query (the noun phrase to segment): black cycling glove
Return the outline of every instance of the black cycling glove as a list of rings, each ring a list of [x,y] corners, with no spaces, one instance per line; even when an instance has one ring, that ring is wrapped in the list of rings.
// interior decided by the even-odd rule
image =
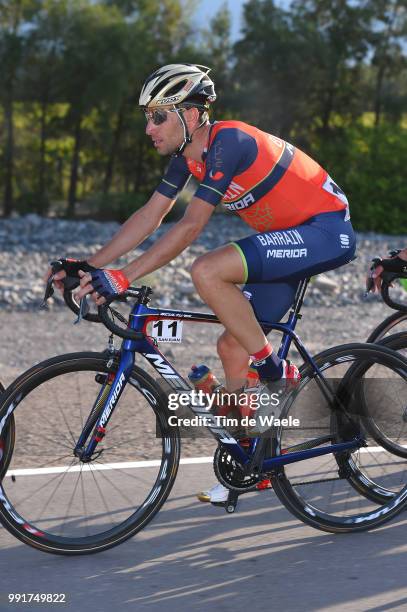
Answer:
[[[91,273],[98,269],[89,264],[84,260],[78,260],[70,258],[63,258],[51,262],[51,267],[54,274],[62,270],[66,271],[66,277],[62,279],[65,289],[72,291],[78,287],[80,282],[79,271],[80,270]]]
[[[380,265],[382,266],[384,271],[396,273],[400,273],[404,274],[407,273],[407,261],[404,260],[397,256],[387,259],[375,258],[372,265],[371,270],[373,270]]]
[[[85,272],[92,272],[98,269],[91,265],[87,261],[83,260],[78,260],[70,258],[61,258],[61,259],[51,262],[51,267],[54,273],[63,270],[66,272],[67,276],[72,277],[79,278],[79,270],[83,270]]]

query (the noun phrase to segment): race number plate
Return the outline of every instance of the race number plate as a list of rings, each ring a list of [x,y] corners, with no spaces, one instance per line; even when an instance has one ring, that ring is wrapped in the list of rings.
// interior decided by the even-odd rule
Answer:
[[[157,340],[157,342],[165,342],[180,343],[182,340],[182,321],[178,320],[160,320],[153,323],[151,332],[151,336]]]

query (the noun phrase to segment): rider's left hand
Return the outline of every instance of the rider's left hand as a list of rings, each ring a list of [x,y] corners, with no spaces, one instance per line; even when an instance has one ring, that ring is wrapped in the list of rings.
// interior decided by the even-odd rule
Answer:
[[[80,279],[80,289],[77,294],[77,298],[81,298],[90,293],[93,300],[98,306],[103,304],[108,297],[120,295],[127,289],[130,283],[124,273],[120,270],[110,270],[98,269],[91,273],[79,272]]]

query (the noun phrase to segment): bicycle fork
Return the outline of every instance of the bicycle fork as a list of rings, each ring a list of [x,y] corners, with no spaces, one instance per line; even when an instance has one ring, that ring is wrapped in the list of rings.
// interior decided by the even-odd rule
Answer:
[[[98,373],[96,376],[96,382],[102,382],[102,388],[97,397],[84,427],[79,437],[74,450],[74,455],[79,458],[82,462],[87,463],[97,458],[103,451],[96,452],[96,448],[99,442],[104,438],[106,431],[106,427],[111,417],[119,399],[131,375],[134,366],[135,358],[135,353],[126,349],[122,350],[118,369],[116,373],[107,374],[105,379],[98,379]],[[86,443],[92,430],[93,432],[90,441]],[[95,424],[94,419],[96,414],[99,414]]]

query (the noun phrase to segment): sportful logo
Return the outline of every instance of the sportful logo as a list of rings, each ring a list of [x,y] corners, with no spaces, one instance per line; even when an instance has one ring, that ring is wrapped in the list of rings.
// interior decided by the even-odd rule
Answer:
[[[122,389],[125,379],[124,372],[120,376],[114,389],[110,400],[105,408],[100,421],[100,426],[104,427],[116,403]]]
[[[350,243],[350,239],[348,235],[344,234],[340,234],[339,236],[341,245],[341,248],[349,248]]]

